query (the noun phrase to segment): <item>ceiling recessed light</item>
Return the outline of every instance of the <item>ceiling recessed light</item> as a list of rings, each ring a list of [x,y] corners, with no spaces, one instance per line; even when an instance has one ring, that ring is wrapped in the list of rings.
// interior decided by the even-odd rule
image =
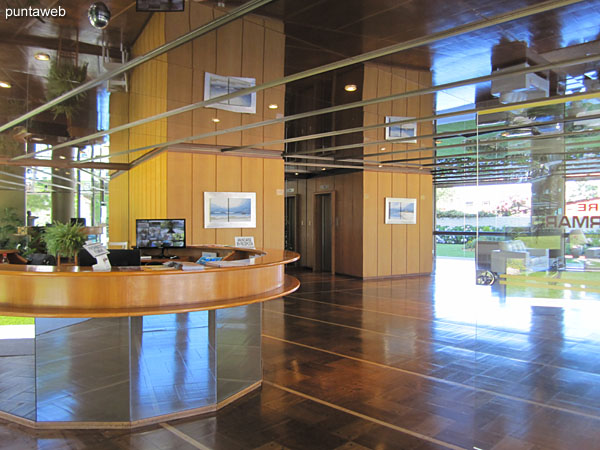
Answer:
[[[324,167],[320,169],[323,171],[324,171],[327,169]]]
[[[59,158],[62,159],[66,159],[66,156],[62,155],[60,155]]]
[[[385,151],[386,149],[386,147],[381,147],[380,149],[381,151]]]
[[[443,142],[441,140],[437,140],[436,139],[435,144],[440,144]]]
[[[218,123],[220,122],[220,119],[218,118],[212,118],[211,120],[213,121],[211,122]]]
[[[65,174],[67,174],[67,175],[71,173],[70,171],[66,171]]]
[[[300,174],[297,172],[295,172],[295,175],[297,176]]]
[[[353,84],[349,84],[345,85],[344,89],[349,92],[353,92],[357,90],[357,85]]]
[[[11,83],[4,81],[0,81],[0,87],[5,88],[10,88],[12,87]]]
[[[384,166],[381,164],[379,164],[378,167],[381,168]]]
[[[50,56],[46,53],[39,52],[34,55],[34,58],[39,61],[48,61],[50,58]]]
[[[277,109],[278,107],[278,105],[273,103],[274,104],[269,104],[268,107],[270,109]]]

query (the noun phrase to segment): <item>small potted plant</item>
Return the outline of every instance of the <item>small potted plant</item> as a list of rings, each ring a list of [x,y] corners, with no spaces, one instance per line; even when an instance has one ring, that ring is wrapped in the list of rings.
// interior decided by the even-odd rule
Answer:
[[[62,223],[55,221],[53,225],[46,228],[43,234],[43,239],[46,244],[48,253],[56,256],[57,264],[60,265],[60,257],[62,256],[74,259],[76,266],[78,261],[78,254],[88,238],[87,237],[81,225],[74,223]]]

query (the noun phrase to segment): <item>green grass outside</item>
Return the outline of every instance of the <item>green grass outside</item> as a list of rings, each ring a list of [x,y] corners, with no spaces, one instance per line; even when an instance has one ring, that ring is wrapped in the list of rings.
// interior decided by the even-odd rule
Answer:
[[[474,259],[475,255],[474,249],[465,249],[464,244],[436,244],[436,256],[457,257],[467,258]]]
[[[23,317],[1,316],[0,317],[0,326],[5,325],[15,325],[34,324],[34,318]]]

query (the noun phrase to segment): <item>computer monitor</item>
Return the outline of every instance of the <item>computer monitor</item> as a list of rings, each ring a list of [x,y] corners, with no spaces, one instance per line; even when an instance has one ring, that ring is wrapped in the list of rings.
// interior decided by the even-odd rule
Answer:
[[[166,249],[167,248],[181,248],[186,247],[185,224],[185,219],[136,219],[136,247],[141,249],[156,248]]]
[[[114,249],[109,251],[108,258],[112,266],[140,266],[141,262],[140,249],[128,250]],[[81,249],[78,256],[80,266],[91,266],[97,263],[97,259],[91,256],[91,254],[85,249]]]

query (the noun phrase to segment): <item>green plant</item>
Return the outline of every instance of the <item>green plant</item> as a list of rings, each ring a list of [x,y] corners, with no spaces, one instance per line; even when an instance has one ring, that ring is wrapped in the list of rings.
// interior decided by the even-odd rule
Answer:
[[[51,100],[64,94],[74,89],[86,80],[87,76],[87,63],[79,66],[69,61],[60,61],[52,59],[47,79],[46,92],[46,96],[47,100]],[[70,123],[74,113],[78,110],[82,100],[85,98],[85,93],[82,93],[60,103],[52,108],[55,119],[59,114],[64,114]]]
[[[47,250],[50,254],[57,256],[73,257],[77,255],[80,250],[86,242],[86,236],[81,225],[68,223],[62,223],[55,221],[53,225],[46,228],[43,234],[43,239],[46,244]]]
[[[9,208],[4,208],[0,214],[0,249],[16,249],[24,239],[14,235],[18,232],[18,227],[23,225],[24,220],[18,217],[15,209],[8,207]]]

